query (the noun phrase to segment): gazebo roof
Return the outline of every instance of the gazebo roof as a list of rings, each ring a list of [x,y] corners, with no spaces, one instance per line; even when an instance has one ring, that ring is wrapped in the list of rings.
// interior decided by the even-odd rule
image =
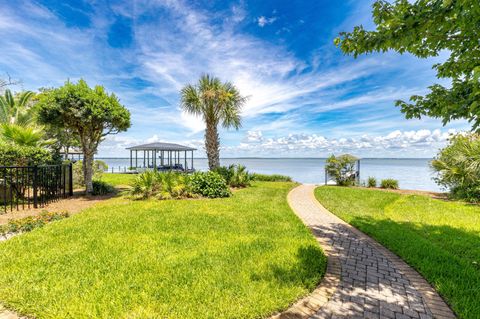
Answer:
[[[178,144],[170,143],[165,143],[158,142],[154,143],[144,144],[140,145],[126,148],[129,150],[149,150],[168,151],[193,151],[197,149],[195,148],[194,148]]]

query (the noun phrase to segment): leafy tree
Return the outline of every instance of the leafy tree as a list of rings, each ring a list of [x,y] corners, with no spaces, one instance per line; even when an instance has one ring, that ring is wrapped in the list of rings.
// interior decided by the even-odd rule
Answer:
[[[187,112],[194,115],[202,117],[206,125],[205,136],[205,144],[208,160],[210,170],[217,168],[220,164],[220,159],[218,125],[220,124],[225,128],[233,128],[237,129],[241,127],[241,118],[240,113],[243,106],[246,102],[246,97],[241,96],[237,88],[229,82],[222,83],[220,79],[207,75],[202,75],[197,85],[186,85],[181,91],[181,107]]]
[[[451,79],[451,87],[445,87],[439,84],[435,84],[429,87],[430,92],[424,96],[415,95],[410,98],[410,102],[399,101],[395,103],[408,118],[420,118],[426,116],[442,119],[444,125],[454,119],[466,119],[471,123],[474,130],[480,131],[480,86],[479,82],[480,72],[480,1],[476,0],[396,0],[391,3],[383,0],[378,0],[373,5],[373,19],[376,26],[376,31],[367,31],[361,26],[356,26],[352,32],[341,32],[339,38],[335,39],[335,43],[345,54],[359,55],[374,52],[384,52],[388,50],[393,50],[402,54],[408,52],[420,58],[425,58],[438,55],[441,51],[449,53],[449,57],[445,62],[432,65],[437,72],[437,77]]]
[[[78,148],[81,146],[77,136],[72,129],[61,127],[54,125],[46,125],[45,132],[45,138],[49,139],[50,143],[50,147],[60,156],[61,151],[67,154],[71,148]],[[38,90],[42,93],[33,97],[34,103],[39,101],[43,95],[49,91],[53,90],[53,88],[43,88],[43,87]]]
[[[480,201],[480,134],[471,133],[466,135],[460,134],[453,136],[450,140],[449,145],[442,149],[437,156],[431,163],[432,167],[437,173],[436,182],[442,186],[450,189],[452,197],[464,199],[476,202]]]
[[[328,159],[327,157],[325,168],[327,173],[335,179],[337,185],[342,186],[350,186],[354,184],[356,179],[356,171],[355,164],[358,159],[354,156],[349,154],[344,154],[337,157],[335,155],[331,155]]]
[[[68,81],[61,87],[43,92],[38,103],[40,121],[47,125],[70,130],[76,134],[80,142],[83,154],[83,170],[86,189],[87,193],[92,193],[93,189],[92,181],[93,171],[92,167],[94,156],[100,143],[107,135],[125,131],[130,127],[130,113],[119,101],[117,97],[113,94],[108,94],[102,86],[96,86],[91,89],[84,80],[79,80],[76,84]]]

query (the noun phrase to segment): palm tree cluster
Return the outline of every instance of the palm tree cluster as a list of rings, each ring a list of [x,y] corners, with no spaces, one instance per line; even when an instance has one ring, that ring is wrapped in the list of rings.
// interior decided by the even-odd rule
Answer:
[[[451,138],[449,145],[442,149],[436,158],[431,163],[432,167],[437,173],[436,182],[445,187],[449,188],[453,197],[461,198],[469,201],[476,202],[480,202],[480,134],[476,133],[470,133],[468,134],[459,134]]]
[[[247,98],[241,95],[237,88],[231,82],[222,82],[219,78],[208,75],[202,75],[196,85],[187,84],[181,91],[181,106],[184,111],[193,115],[202,117],[206,126],[205,131],[205,146],[207,154],[209,167],[212,170],[220,166],[220,143],[218,129],[219,124],[226,128],[234,128],[238,130],[241,126],[241,118],[240,114],[243,107],[247,100]]]
[[[45,146],[50,142],[46,139],[43,127],[37,123],[35,109],[33,106],[32,98],[36,95],[33,92],[29,91],[22,92],[17,94],[13,94],[10,89],[6,89],[3,96],[0,96],[0,139],[5,142],[14,144],[20,146]]]

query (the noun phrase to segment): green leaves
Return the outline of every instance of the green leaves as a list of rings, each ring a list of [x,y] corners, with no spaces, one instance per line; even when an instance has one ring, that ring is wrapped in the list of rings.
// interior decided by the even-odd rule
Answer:
[[[355,168],[355,164],[358,159],[352,155],[348,154],[344,154],[337,157],[335,155],[331,155],[326,161],[325,168],[328,174],[334,178],[338,186],[349,186],[354,184],[356,176],[355,174],[356,170]]]
[[[410,102],[398,101],[396,106],[401,106],[401,111],[406,114],[406,118],[421,118],[423,115],[441,119],[444,124],[457,119],[467,119],[472,125],[472,129],[480,132],[480,112],[476,105],[480,99],[480,85],[478,81],[480,74],[480,2],[476,0],[419,0],[412,2],[405,0],[397,0],[392,3],[379,0],[373,4],[373,20],[376,25],[376,31],[365,31],[362,26],[356,26],[352,32],[343,32],[333,42],[346,54],[351,54],[355,57],[362,54],[392,50],[401,53],[408,52],[420,58],[424,58],[438,55],[442,52],[449,52],[449,57],[445,62],[433,65],[438,78],[449,78],[453,81],[451,87],[445,87],[438,84],[432,85],[428,94],[423,97],[411,96]]]
[[[118,98],[113,94],[108,94],[102,86],[95,86],[92,90],[84,80],[79,80],[76,84],[68,81],[61,87],[50,90],[45,90],[39,97],[38,107],[39,109],[39,119],[42,123],[54,128],[67,131],[77,137],[80,142],[82,149],[86,166],[84,171],[85,183],[88,193],[93,192],[92,179],[92,167],[93,157],[97,150],[99,144],[106,135],[113,134],[127,130],[131,126],[130,117],[130,113],[124,106],[120,104]]]
[[[12,166],[39,165],[48,164],[52,162],[52,154],[47,150],[45,148],[28,146],[23,146],[4,143],[0,143],[0,164],[7,166]]]
[[[213,123],[215,124],[220,123],[226,128],[233,128],[237,129],[241,127],[241,122],[240,111],[248,98],[241,96],[237,88],[229,82],[222,82],[217,78],[206,74],[201,77],[196,85],[186,85],[181,91],[181,105],[183,110],[194,115],[203,117],[205,122]]]
[[[39,102],[39,115],[40,119],[43,123],[62,127],[76,131],[80,135],[89,134],[88,138],[97,142],[103,137],[109,134],[113,134],[127,130],[130,126],[130,113],[124,106],[120,104],[118,98],[113,94],[108,94],[102,86],[95,86],[92,90],[84,80],[81,80],[76,83],[66,82],[64,86],[43,93]]]
[[[480,201],[480,134],[471,133],[467,135],[457,135],[452,137],[448,146],[441,150],[436,159],[431,162],[432,167],[437,173],[436,182],[440,185],[450,189],[454,197],[465,199],[471,201]]]

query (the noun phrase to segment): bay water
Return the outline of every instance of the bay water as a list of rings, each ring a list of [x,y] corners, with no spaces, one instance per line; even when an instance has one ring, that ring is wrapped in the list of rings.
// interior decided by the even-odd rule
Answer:
[[[393,178],[398,180],[400,188],[405,189],[436,191],[444,191],[431,179],[434,175],[429,165],[431,159],[425,159],[413,158],[409,159],[391,158],[367,158],[361,159],[360,166],[360,177],[363,182],[370,176],[377,178],[378,181],[385,178]],[[324,168],[325,164],[325,158],[223,158],[220,165],[241,164],[245,165],[250,172],[269,174],[279,174],[291,176],[296,182],[307,183],[323,184],[325,180]],[[118,171],[122,171],[129,166],[129,158],[96,158],[106,162],[109,166],[109,170]],[[203,171],[208,169],[208,164],[207,159],[203,158],[194,159],[194,169]]]

